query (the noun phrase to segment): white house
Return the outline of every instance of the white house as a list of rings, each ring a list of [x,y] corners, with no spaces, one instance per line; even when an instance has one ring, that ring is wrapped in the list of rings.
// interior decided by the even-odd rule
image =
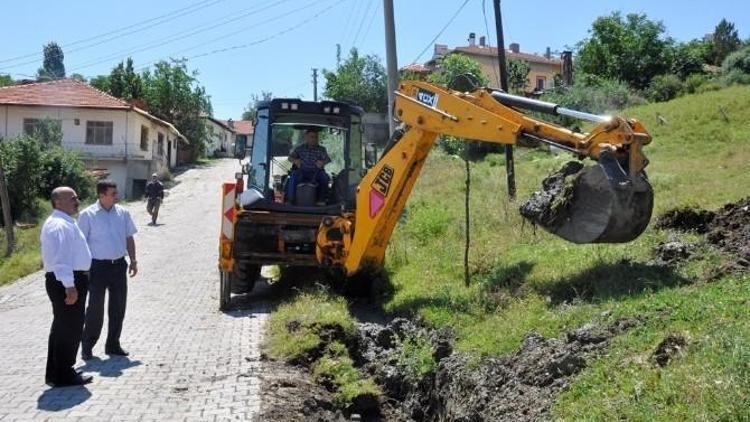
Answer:
[[[108,174],[107,178],[117,183],[122,196],[129,198],[140,196],[150,175],[155,172],[159,173],[176,165],[178,144],[187,144],[187,139],[171,124],[155,117],[145,111],[126,102],[102,92],[85,83],[70,79],[4,87],[0,88],[0,138],[11,138],[25,133],[30,134],[39,120],[47,118],[59,122],[63,134],[62,147],[80,152],[87,167],[100,173]]]
[[[206,144],[206,153],[208,156],[221,157],[227,157],[232,156],[235,137],[235,132],[231,125],[232,120],[225,121],[209,116],[204,116],[206,123],[208,135],[208,141]]]

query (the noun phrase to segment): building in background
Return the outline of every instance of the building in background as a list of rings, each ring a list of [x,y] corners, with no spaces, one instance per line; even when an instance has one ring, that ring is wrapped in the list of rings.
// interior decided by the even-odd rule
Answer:
[[[105,176],[118,184],[121,195],[127,199],[142,196],[146,182],[152,173],[164,174],[177,164],[177,153],[180,148],[188,145],[188,141],[171,123],[164,121],[129,103],[98,90],[85,83],[71,79],[62,79],[57,81],[0,87],[0,137],[7,139],[24,134],[33,134],[36,123],[43,119],[49,119],[59,123],[63,136],[61,147],[79,152],[87,168],[94,174]]]

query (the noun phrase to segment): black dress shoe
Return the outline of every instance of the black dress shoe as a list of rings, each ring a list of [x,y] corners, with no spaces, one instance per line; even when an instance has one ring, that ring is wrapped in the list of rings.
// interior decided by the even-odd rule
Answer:
[[[128,352],[120,347],[115,347],[117,348],[109,348],[104,351],[107,355],[128,356],[129,354]]]
[[[51,387],[55,387],[78,386],[88,384],[92,382],[93,378],[91,375],[76,374],[76,376],[68,380],[64,381],[55,381],[45,377],[45,383]]]
[[[92,350],[87,348],[82,348],[81,353],[81,357],[83,361],[91,360],[93,357]]]

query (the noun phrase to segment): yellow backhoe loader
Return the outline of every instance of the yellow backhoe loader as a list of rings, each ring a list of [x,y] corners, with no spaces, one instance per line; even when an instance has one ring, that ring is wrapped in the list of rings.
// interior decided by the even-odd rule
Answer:
[[[559,193],[550,188],[523,204],[521,214],[558,236],[575,243],[618,243],[631,241],[647,228],[653,205],[653,192],[644,172],[647,162],[641,148],[652,140],[645,128],[635,119],[590,114],[486,88],[461,93],[427,82],[402,81],[396,94],[394,116],[402,123],[379,158],[373,145],[362,143],[362,109],[342,102],[308,102],[295,99],[275,99],[258,104],[250,162],[235,177],[236,181],[223,184],[222,228],[220,238],[220,308],[227,308],[232,294],[250,291],[262,265],[273,264],[337,268],[352,276],[364,268],[382,267],[388,242],[437,137],[443,135],[510,146],[524,138],[548,144],[594,161],[592,165],[567,166],[544,183],[560,187]],[[331,159],[324,170],[328,176],[301,183],[294,173],[295,143],[303,142],[308,132],[315,131]],[[578,133],[530,116],[522,110],[568,116],[597,124],[587,133]],[[237,145],[237,158],[245,157],[245,145]]]

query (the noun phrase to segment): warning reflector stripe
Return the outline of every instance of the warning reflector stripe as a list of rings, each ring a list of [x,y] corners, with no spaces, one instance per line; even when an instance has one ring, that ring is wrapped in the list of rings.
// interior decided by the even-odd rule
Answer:
[[[233,240],[233,228],[235,212],[235,195],[236,183],[223,183],[222,217],[221,232],[224,237],[229,240]]]

